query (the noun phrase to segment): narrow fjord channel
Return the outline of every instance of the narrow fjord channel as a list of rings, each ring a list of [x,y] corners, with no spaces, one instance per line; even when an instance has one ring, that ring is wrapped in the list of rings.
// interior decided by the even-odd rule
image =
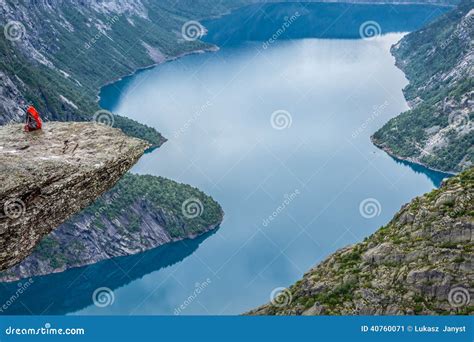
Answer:
[[[101,105],[107,109],[154,127],[169,140],[160,148],[143,157],[131,172],[163,176],[197,187],[215,198],[225,210],[225,220],[217,231],[130,257],[118,258],[60,274],[38,277],[22,298],[35,313],[120,314],[239,314],[268,301],[272,290],[293,284],[311,267],[339,248],[361,240],[389,221],[401,205],[437,186],[445,175],[395,160],[371,144],[370,136],[387,121],[408,108],[401,91],[408,81],[395,65],[389,49],[407,32],[416,29],[443,12],[442,8],[431,6],[353,6],[348,10],[336,4],[281,4],[244,8],[224,17],[205,23],[209,31],[206,40],[221,47],[218,52],[192,55],[144,71],[102,88]],[[104,308],[92,305],[92,292],[101,285],[115,290],[115,304]],[[372,39],[358,39],[361,24],[369,21],[379,22],[383,34]],[[268,37],[297,11],[298,16],[278,39],[269,43]],[[341,17],[331,29],[317,18],[330,16]],[[365,211],[363,203],[370,203],[375,211]],[[22,312],[21,305],[15,305],[17,312]],[[256,13],[273,13],[267,17]]]

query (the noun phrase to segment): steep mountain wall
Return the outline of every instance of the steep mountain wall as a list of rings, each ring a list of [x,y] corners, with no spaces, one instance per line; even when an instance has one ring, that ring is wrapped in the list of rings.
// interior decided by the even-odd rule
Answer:
[[[470,1],[463,1],[460,6],[421,30],[407,35],[391,49],[396,58],[397,64],[405,73],[410,83],[403,91],[412,109],[391,120],[373,135],[372,139],[375,144],[394,156],[421,164],[434,169],[455,173],[472,167],[474,159],[474,82],[474,3]]]

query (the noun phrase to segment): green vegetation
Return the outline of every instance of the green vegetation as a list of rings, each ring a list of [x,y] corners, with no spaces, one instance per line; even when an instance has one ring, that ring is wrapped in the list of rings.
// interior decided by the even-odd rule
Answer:
[[[44,238],[34,251],[32,257],[43,263],[47,263],[51,270],[81,266],[93,262],[98,250],[105,254],[109,253],[118,253],[113,256],[128,254],[118,252],[122,246],[126,252],[132,250],[138,251],[158,246],[151,241],[146,241],[148,227],[152,224],[159,224],[169,236],[174,240],[187,238],[202,234],[219,225],[223,218],[223,211],[217,202],[197,189],[188,185],[182,184],[160,177],[145,175],[137,175],[128,173],[113,188],[68,222]],[[89,234],[96,237],[92,250],[88,243],[88,238],[70,238],[76,235],[77,225],[88,225]],[[198,203],[199,209],[196,215],[187,215],[183,205],[188,200]]]
[[[36,252],[38,253],[38,259],[49,262],[50,266],[55,269],[61,268],[67,264],[67,259],[60,253],[49,253],[53,250],[57,250],[56,251],[60,250],[60,243],[54,237],[50,236],[46,236],[36,248]]]
[[[130,234],[138,232],[144,218],[132,211],[134,207],[139,206],[148,211],[161,214],[164,226],[172,238],[184,238],[196,234],[200,234],[217,225],[221,222],[223,215],[222,209],[217,202],[196,188],[161,177],[146,175],[127,174],[118,182],[116,186],[81,213],[75,220],[84,215],[92,215],[100,218],[99,222],[105,219],[110,222],[118,218],[123,222],[127,221],[126,228]],[[191,199],[199,205],[199,215],[185,215],[186,211],[182,209],[184,202]],[[94,223],[100,230],[101,224]]]
[[[356,248],[355,248],[348,253],[340,255],[337,258],[338,263],[340,263],[340,265],[339,272],[342,273],[350,269],[353,273],[357,273],[359,270],[357,266],[360,264],[361,257],[361,253],[360,249]]]
[[[37,252],[40,259],[48,259],[49,256],[48,251],[54,249],[58,248],[59,244],[59,243],[55,238],[50,236],[46,236],[36,248],[36,252]]]

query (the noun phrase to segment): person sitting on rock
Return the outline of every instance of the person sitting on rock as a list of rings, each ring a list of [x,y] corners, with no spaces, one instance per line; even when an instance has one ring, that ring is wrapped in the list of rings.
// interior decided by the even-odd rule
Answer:
[[[42,127],[42,121],[38,112],[31,104],[27,109],[26,112],[26,123],[23,129],[27,132],[35,131],[36,130],[40,130]]]

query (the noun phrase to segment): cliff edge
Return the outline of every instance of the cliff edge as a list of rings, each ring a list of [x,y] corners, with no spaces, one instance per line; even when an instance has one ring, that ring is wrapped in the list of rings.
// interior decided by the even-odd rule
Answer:
[[[105,191],[112,187],[139,158],[149,145],[145,142],[138,139],[128,137],[119,130],[95,123],[70,123],[48,122],[43,130],[29,133],[23,131],[22,125],[9,125],[0,127],[0,194],[0,270],[4,270],[18,263],[28,256],[41,238],[49,233],[70,217],[84,208]]]

